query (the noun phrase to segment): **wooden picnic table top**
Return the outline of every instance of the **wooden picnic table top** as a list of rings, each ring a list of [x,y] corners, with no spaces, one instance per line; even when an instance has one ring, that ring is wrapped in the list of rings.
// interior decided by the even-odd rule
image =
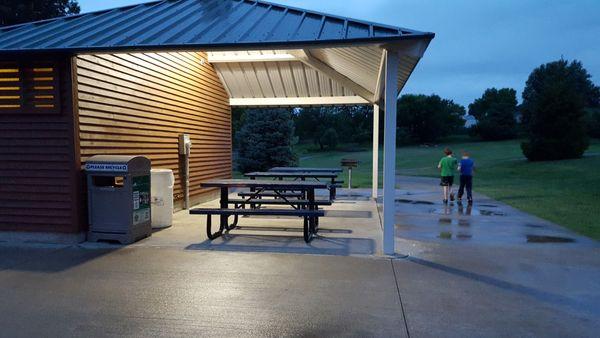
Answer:
[[[329,168],[309,167],[276,167],[269,169],[269,172],[334,172],[339,173],[343,172],[343,169],[339,168]]]
[[[213,187],[222,188],[228,187],[247,188],[261,188],[270,189],[293,190],[316,189],[324,189],[328,188],[328,183],[316,181],[287,181],[265,180],[237,179],[215,179],[201,182],[201,187],[206,188],[215,188]]]
[[[337,178],[338,174],[333,172],[278,172],[271,171],[267,172],[252,172],[244,174],[247,177],[271,177],[292,178]]]

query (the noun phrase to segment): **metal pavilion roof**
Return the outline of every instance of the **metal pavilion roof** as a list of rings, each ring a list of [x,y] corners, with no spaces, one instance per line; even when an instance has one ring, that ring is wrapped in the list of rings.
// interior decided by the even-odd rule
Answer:
[[[262,1],[248,0],[164,0],[89,13],[0,28],[0,53],[34,51],[70,51],[75,52],[191,49],[200,47],[207,49],[247,48],[287,46],[291,43],[295,45],[326,45],[362,42],[371,43],[383,43],[418,38],[433,39],[433,34],[359,20],[351,19]]]

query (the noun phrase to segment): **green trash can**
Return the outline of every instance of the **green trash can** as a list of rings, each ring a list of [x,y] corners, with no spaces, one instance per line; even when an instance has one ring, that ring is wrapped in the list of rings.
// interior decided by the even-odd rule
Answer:
[[[89,158],[86,162],[85,169],[87,176],[88,198],[88,218],[89,222],[88,241],[98,241],[102,240],[119,242],[123,244],[129,244],[151,235],[151,185],[150,174],[151,164],[149,159],[142,156],[99,155]]]

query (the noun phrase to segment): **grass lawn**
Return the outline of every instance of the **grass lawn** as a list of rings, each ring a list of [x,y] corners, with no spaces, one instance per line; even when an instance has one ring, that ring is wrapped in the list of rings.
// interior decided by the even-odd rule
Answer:
[[[520,141],[484,142],[456,142],[428,148],[415,146],[397,148],[397,173],[403,175],[430,176],[435,178],[439,175],[436,167],[444,146],[450,146],[456,153],[465,148],[470,151],[478,169],[474,181],[474,189],[482,193],[540,217],[565,226],[587,236],[600,240],[600,140],[594,140],[583,159],[533,163],[526,161],[520,149]],[[356,158],[361,161],[359,167],[353,171],[353,187],[370,187],[371,177],[371,150],[355,151],[309,152],[303,146],[300,150],[300,166],[317,167],[339,166],[340,159],[345,157]]]

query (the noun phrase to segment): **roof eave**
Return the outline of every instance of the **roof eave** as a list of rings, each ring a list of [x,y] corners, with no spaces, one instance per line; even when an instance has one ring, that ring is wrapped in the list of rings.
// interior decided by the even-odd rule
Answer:
[[[387,44],[395,42],[419,39],[428,40],[432,40],[436,34],[429,32],[423,33],[402,35],[402,36],[373,37],[348,39],[293,41],[253,42],[244,42],[217,44],[170,44],[156,45],[152,44],[146,45],[124,46],[92,46],[68,48],[20,49],[0,49],[0,55],[17,54],[56,54],[61,53],[74,54],[97,53],[122,52],[175,51],[219,51],[275,49],[295,49],[317,47],[350,47],[360,45],[368,45]]]

